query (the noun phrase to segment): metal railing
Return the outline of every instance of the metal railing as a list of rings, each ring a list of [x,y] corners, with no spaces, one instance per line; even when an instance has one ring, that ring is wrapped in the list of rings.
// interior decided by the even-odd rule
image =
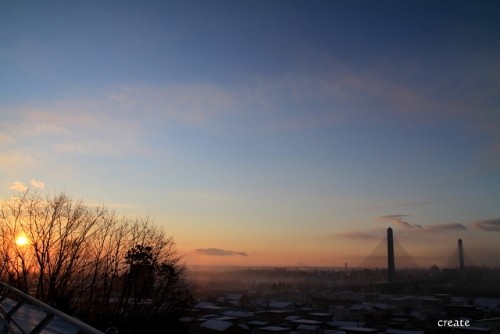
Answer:
[[[60,326],[68,325],[74,329],[74,333],[83,334],[104,334],[104,333],[75,318],[70,316],[3,282],[0,282],[0,334],[14,333],[25,334],[38,334],[45,329],[45,332],[50,332],[48,326],[52,321],[52,325],[57,322]],[[63,330],[54,329],[54,333],[64,333]]]

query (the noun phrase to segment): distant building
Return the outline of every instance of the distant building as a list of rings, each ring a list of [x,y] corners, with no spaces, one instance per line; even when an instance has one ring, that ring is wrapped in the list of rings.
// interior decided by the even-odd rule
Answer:
[[[268,326],[270,327],[265,327],[257,329],[251,334],[277,334],[275,333],[284,334],[290,334],[291,332],[289,328],[278,326]]]
[[[380,331],[379,330],[374,328],[360,327],[343,327],[339,328],[340,331],[344,331],[347,334],[372,334],[377,333]]]
[[[210,319],[201,324],[200,329],[200,334],[218,334],[222,333],[227,334],[247,334],[248,332],[241,327],[232,323],[232,322],[221,320],[214,319]]]

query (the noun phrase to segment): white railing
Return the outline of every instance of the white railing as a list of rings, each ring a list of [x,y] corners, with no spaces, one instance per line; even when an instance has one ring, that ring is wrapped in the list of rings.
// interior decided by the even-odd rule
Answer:
[[[14,333],[25,334],[38,334],[43,330],[47,333],[102,334],[105,334],[85,323],[62,312],[3,282],[0,282],[0,334]]]

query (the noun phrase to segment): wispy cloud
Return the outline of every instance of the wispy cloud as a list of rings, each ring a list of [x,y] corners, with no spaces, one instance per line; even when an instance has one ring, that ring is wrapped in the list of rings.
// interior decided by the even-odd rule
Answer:
[[[376,220],[382,222],[387,222],[395,224],[400,227],[404,228],[404,229],[416,231],[424,233],[438,233],[444,231],[467,231],[468,229],[465,225],[458,223],[453,222],[440,224],[428,225],[412,224],[407,221],[407,217],[410,215],[392,214],[393,215],[385,215],[376,217]]]
[[[10,183],[8,187],[10,190],[22,192],[27,190],[29,188],[23,183],[19,181],[14,181],[16,182]]]
[[[15,143],[18,148],[30,149],[36,152],[36,147],[42,145],[44,149],[51,147],[54,152],[66,154],[95,155],[113,155],[148,150],[141,144],[160,124],[164,132],[170,124],[181,123],[188,126],[203,126],[218,115],[231,111],[237,103],[236,100],[228,90],[215,85],[205,84],[191,84],[189,85],[175,85],[159,87],[132,87],[115,89],[105,95],[95,97],[90,99],[85,97],[73,100],[52,101],[44,105],[29,105],[4,108],[0,112],[16,115],[0,126],[0,144]]]
[[[28,150],[36,154],[42,151],[46,154],[51,153],[46,148],[51,148],[54,153],[93,155],[114,155],[132,151],[139,151],[139,137],[145,132],[138,121],[127,118],[112,109],[103,101],[72,100],[74,101],[55,101],[51,105],[34,107],[30,106],[18,107],[11,110],[18,117],[11,120],[9,124],[4,124],[2,129],[15,139],[16,147],[20,150]]]
[[[0,169],[11,170],[15,168],[16,169],[27,166],[32,165],[35,161],[34,157],[21,151],[7,151],[5,152],[0,152]]]
[[[464,225],[459,223],[455,223],[450,223],[441,224],[433,225],[428,225],[424,227],[424,229],[429,230],[436,232],[445,231],[466,231],[469,229]]]
[[[412,201],[410,202],[398,202],[379,205],[359,208],[359,211],[386,210],[384,211],[390,210],[394,210],[398,208],[412,207],[416,207],[433,205],[439,202],[435,201]]]
[[[30,182],[31,186],[34,188],[39,189],[43,189],[45,187],[45,183],[43,181],[32,179]]]
[[[472,223],[473,228],[477,230],[487,231],[492,232],[500,232],[500,217],[499,219],[481,220]]]
[[[374,114],[385,114],[389,116],[419,114],[423,113],[435,116],[447,111],[450,101],[438,100],[424,88],[415,86],[398,78],[393,69],[389,66],[380,71],[379,64],[373,64],[372,68],[356,68],[336,59],[320,60],[323,65],[323,71],[308,71],[289,73],[282,77],[263,77],[258,82],[250,83],[239,95],[244,105],[252,106],[254,110],[266,110],[267,116],[262,118],[272,122],[269,126],[292,129],[316,127],[328,124],[350,121],[358,121],[360,115],[367,116]],[[303,110],[303,106],[310,106],[312,102],[314,109],[306,113],[293,111]],[[268,117],[274,114],[280,117]],[[370,110],[369,114],[364,111]]]
[[[9,184],[8,187],[10,190],[22,192],[26,191],[29,187],[24,183],[20,181],[16,181]],[[32,179],[29,184],[32,188],[39,189],[43,189],[45,186],[45,182],[38,180]]]
[[[393,223],[402,227],[412,229],[422,229],[422,226],[417,224],[411,224],[406,221],[406,217],[408,217],[408,215],[395,214],[390,214],[392,215],[386,215],[375,218],[379,221]]]
[[[247,256],[249,255],[245,252],[240,252],[215,248],[206,248],[202,249],[196,249],[195,251],[200,254],[211,256]]]
[[[109,94],[109,101],[113,103],[122,110],[125,109],[129,111],[138,111],[146,117],[160,118],[164,120],[174,120],[193,125],[199,125],[209,121],[217,115],[225,113],[234,109],[238,102],[233,93],[229,90],[221,86],[203,83],[193,83],[184,85],[175,85],[160,87],[128,87],[117,90]]]
[[[377,99],[391,106],[391,110],[401,113],[420,112],[425,112],[436,109],[435,102],[425,96],[421,90],[412,89],[410,85],[402,85],[401,82],[395,82],[388,79],[387,76],[381,75],[374,76],[368,73],[356,72],[353,71],[345,74],[342,78],[342,83],[350,90],[355,93],[351,98],[361,94],[368,98]]]
[[[477,51],[467,57],[456,59],[449,54],[436,54],[434,61],[423,61],[417,58],[390,60],[373,58],[370,62],[362,66],[336,58],[332,55],[318,54],[314,52],[303,56],[303,61],[298,63],[297,70],[281,76],[268,77],[263,76],[254,82],[249,82],[240,93],[242,104],[255,112],[257,118],[261,112],[259,121],[266,127],[290,130],[319,127],[331,124],[368,120],[372,117],[394,119],[405,122],[430,124],[451,120],[461,122],[467,128],[475,133],[479,129],[493,136],[496,132],[489,128],[495,117],[495,104],[499,79],[487,71],[497,67],[498,61],[493,53],[482,57]],[[446,63],[440,70],[440,77],[424,77],[423,73],[434,73],[437,69],[431,64]],[[474,71],[466,70],[477,56],[480,70]],[[487,82],[487,88],[471,84],[475,82]],[[448,59],[455,59],[452,64]]]
[[[383,235],[378,233],[371,233],[359,231],[350,231],[348,232],[342,232],[336,233],[332,236],[336,237],[349,239],[360,240],[373,240],[383,238]]]

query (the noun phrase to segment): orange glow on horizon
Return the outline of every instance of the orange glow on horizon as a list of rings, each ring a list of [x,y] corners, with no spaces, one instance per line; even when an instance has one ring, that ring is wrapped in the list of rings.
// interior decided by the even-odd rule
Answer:
[[[245,256],[234,255],[230,256],[213,256],[201,254],[194,251],[188,251],[184,253],[184,263],[190,266],[254,266],[259,267],[263,266],[282,267],[300,267],[304,266],[321,267],[344,267],[346,262],[350,266],[357,267],[362,260],[362,256],[335,254],[335,252],[327,252],[327,254],[320,252],[309,252],[299,250],[294,252],[290,250],[268,250],[260,252],[252,252]]]

